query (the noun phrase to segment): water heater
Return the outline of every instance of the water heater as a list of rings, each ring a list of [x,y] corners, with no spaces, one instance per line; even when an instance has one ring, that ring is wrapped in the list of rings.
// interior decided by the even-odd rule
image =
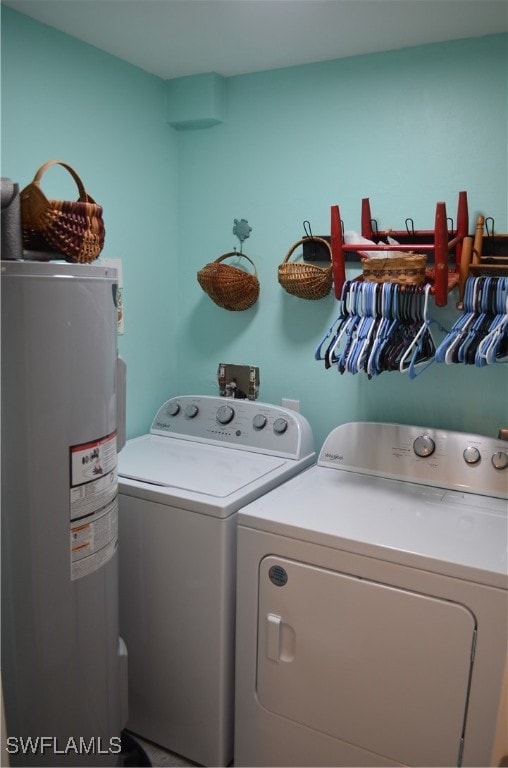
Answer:
[[[1,261],[1,459],[2,677],[7,737],[3,745],[3,760],[14,766],[98,766],[119,764],[122,728],[126,720],[126,651],[119,636],[118,610],[117,509],[118,361],[116,339],[116,271],[99,266],[51,262]]]

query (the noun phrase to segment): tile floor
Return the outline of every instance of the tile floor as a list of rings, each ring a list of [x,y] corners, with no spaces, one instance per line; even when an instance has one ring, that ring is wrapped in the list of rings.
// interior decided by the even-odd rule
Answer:
[[[165,768],[175,766],[197,766],[198,764],[194,763],[179,755],[166,750],[161,747],[134,734],[133,737],[144,750],[151,762],[152,768]]]

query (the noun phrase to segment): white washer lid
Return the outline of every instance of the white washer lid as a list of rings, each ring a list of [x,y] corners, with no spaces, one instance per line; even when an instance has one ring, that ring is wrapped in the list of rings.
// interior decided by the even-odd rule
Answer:
[[[120,478],[126,478],[163,487],[179,489],[183,492],[197,493],[219,498],[227,497],[288,463],[282,458],[217,446],[153,435],[145,435],[127,442],[119,455],[118,471]]]

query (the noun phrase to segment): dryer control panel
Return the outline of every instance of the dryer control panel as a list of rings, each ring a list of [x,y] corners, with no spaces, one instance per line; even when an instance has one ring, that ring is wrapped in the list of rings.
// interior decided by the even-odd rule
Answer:
[[[262,402],[209,396],[182,396],[172,398],[164,403],[159,409],[153,421],[150,433],[159,435],[222,445],[297,459],[314,454],[313,437],[309,422],[298,412]]]
[[[318,465],[342,469],[394,479],[501,498],[508,498],[508,445],[505,441],[479,435],[404,425],[368,422],[354,422],[339,426],[329,434],[321,450]]]

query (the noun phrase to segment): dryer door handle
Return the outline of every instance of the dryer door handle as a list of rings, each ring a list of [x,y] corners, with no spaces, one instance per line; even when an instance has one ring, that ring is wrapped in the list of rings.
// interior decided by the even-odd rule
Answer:
[[[266,616],[266,654],[267,658],[275,662],[292,662],[295,656],[295,644],[296,637],[295,630],[288,624],[283,621],[281,616],[269,612]]]
[[[278,663],[280,659],[280,639],[281,617],[271,613],[266,616],[266,627],[267,631],[266,640],[266,653],[268,658]]]

